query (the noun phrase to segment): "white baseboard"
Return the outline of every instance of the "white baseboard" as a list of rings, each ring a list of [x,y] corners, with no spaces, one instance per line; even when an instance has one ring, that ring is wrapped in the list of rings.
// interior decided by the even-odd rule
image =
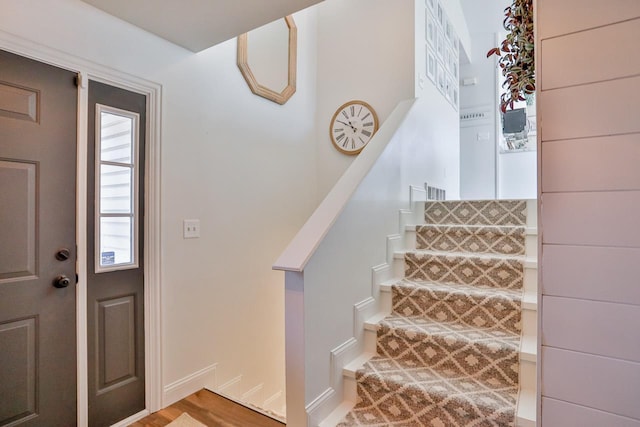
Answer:
[[[235,399],[240,399],[241,393],[241,389],[242,375],[239,375],[218,386],[216,386],[211,390],[217,393],[225,395],[227,397],[232,397]]]
[[[337,389],[340,398],[341,398],[342,384],[342,370],[349,362],[359,355],[362,350],[362,343],[352,337],[331,351],[330,356],[330,388],[334,389],[334,393]]]
[[[258,398],[257,400],[262,400],[259,395],[258,397],[257,395],[262,392],[264,385],[265,384],[261,383],[244,392],[241,396],[241,400],[246,402],[255,403],[253,399]]]
[[[126,427],[132,424],[149,415],[151,415],[150,414],[149,410],[145,409],[131,416],[112,425],[110,426],[113,427]]]
[[[220,390],[220,388],[215,389],[214,387],[204,387],[208,390],[240,405],[262,414],[268,417],[283,423],[286,424],[285,415],[280,413],[278,411],[260,407],[242,400],[237,397],[232,396]],[[229,390],[233,388],[238,388],[241,380],[241,376],[238,376],[222,385],[227,386],[224,390]],[[282,395],[282,391],[278,391],[274,396],[280,397]]]
[[[362,345],[364,334],[364,322],[379,311],[379,305],[378,301],[372,297],[369,297],[364,300],[354,305],[353,314],[353,335],[360,344],[357,350],[362,351],[363,347]],[[353,359],[359,354],[353,354]],[[332,350],[332,358],[334,351],[336,350]]]
[[[328,417],[335,408],[341,403],[342,399],[334,389],[330,387],[327,389],[309,404],[305,408],[307,415],[307,427],[317,427],[324,419]]]
[[[162,400],[163,404],[162,407],[166,407],[203,388],[207,388],[216,383],[216,376],[215,378],[217,364],[213,364],[189,375],[164,387]]]
[[[266,399],[263,404],[264,409],[268,411],[278,410],[284,403],[284,395],[282,389]]]

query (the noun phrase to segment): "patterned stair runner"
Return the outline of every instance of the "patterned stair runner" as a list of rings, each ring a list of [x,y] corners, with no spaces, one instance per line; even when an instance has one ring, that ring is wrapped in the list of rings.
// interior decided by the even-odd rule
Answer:
[[[526,201],[450,201],[425,203],[425,225],[416,227],[416,250],[405,254],[405,278],[392,285],[392,312],[379,323],[377,333],[377,354],[356,372],[358,403],[338,426],[354,426],[514,427],[519,383],[519,358],[525,242]]]

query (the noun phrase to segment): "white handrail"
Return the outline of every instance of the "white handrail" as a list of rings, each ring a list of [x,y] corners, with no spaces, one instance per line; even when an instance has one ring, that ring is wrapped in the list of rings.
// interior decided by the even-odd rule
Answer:
[[[338,217],[357,188],[393,137],[417,99],[410,99],[399,103],[364,149],[352,163],[329,193],[293,239],[272,267],[275,270],[292,271],[301,272]]]

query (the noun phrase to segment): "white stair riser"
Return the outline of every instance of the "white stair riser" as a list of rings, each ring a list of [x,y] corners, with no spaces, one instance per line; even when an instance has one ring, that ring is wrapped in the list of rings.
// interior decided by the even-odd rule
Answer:
[[[350,376],[345,375],[343,382],[344,400],[352,402],[357,402],[357,383],[355,377],[348,375]]]
[[[413,230],[409,230],[405,231],[405,250],[410,251],[412,251],[416,249],[416,244],[417,234],[414,228]]]
[[[522,312],[522,328],[524,336],[537,336],[537,311],[533,310],[523,309]]]
[[[524,270],[524,274],[523,285],[525,292],[531,292],[535,294],[537,291],[538,272],[537,268],[525,267]]]
[[[536,370],[536,363],[524,360],[520,360],[520,368],[519,373],[520,377],[519,380],[521,389],[535,390],[536,386],[536,381],[537,377]]]
[[[527,234],[525,238],[525,256],[529,259],[533,260],[537,260],[538,245],[537,242],[537,234],[535,235]]]

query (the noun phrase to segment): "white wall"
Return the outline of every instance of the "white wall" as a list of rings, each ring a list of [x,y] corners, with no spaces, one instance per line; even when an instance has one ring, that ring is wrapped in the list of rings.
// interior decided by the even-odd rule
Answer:
[[[165,387],[217,362],[216,381],[219,385],[241,374],[244,391],[262,383],[265,397],[284,389],[284,305],[283,274],[271,271],[271,264],[316,206],[315,118],[316,84],[316,20],[314,11],[304,11],[294,16],[298,27],[298,91],[284,107],[252,95],[236,66],[236,42],[232,40],[197,54],[193,54],[76,0],[41,1],[37,0],[4,0],[0,17],[0,29],[70,54],[160,83],[163,87],[162,136],[162,271],[163,383]],[[193,240],[182,240],[182,221],[185,217],[201,219],[202,238]]]
[[[458,199],[460,195],[460,140],[459,113],[449,101],[440,93],[435,84],[427,76],[426,71],[425,28],[425,0],[416,0],[414,15],[416,30],[414,34],[415,58],[415,96],[425,100],[433,107],[429,113],[432,117],[424,117],[431,125],[424,130],[430,134],[430,142],[438,152],[438,162],[429,162],[431,181],[427,184],[440,188],[446,188],[446,199]],[[446,0],[441,3],[449,20],[454,27],[460,42],[460,52],[469,48],[469,40],[468,31],[459,0]]]
[[[477,111],[489,112],[488,116],[478,123],[463,128],[461,135],[461,198],[466,199],[496,199],[497,181],[497,135],[499,116],[497,101],[496,62],[494,58],[486,58],[487,51],[496,45],[496,33],[502,31],[503,10],[510,4],[510,0],[461,0],[471,36],[471,62],[460,66],[460,80],[475,78],[478,82],[474,85],[460,86],[460,103],[464,112]]]
[[[499,153],[498,170],[498,198],[503,199],[535,199],[537,196],[537,151],[522,151],[524,152],[506,153]]]
[[[329,123],[333,114],[339,106],[350,100],[359,99],[369,103],[377,112],[380,122],[384,122],[399,101],[414,97],[414,0],[326,0],[316,6],[318,15],[318,29],[317,132],[318,198],[323,198],[354,159],[337,151],[333,146],[329,137]]]
[[[386,261],[386,236],[398,232],[398,210],[408,207],[410,185],[420,186],[427,182],[442,186],[449,191],[457,186],[457,177],[452,175],[445,179],[438,176],[437,167],[450,161],[449,153],[432,143],[435,130],[446,125],[439,123],[439,106],[426,99],[420,99],[414,104],[396,133],[389,135],[391,142],[356,191],[335,223],[309,261],[304,271],[305,290],[306,366],[308,380],[306,387],[307,404],[328,387],[329,377],[329,351],[351,337],[353,332],[353,305],[371,295],[371,268]]]
[[[331,356],[333,351],[345,364],[362,349],[362,341],[357,341],[363,330],[354,317],[354,305],[369,306],[375,314],[375,292],[372,287],[372,267],[390,262],[386,236],[400,232],[399,210],[409,208],[409,185],[421,187],[427,182],[439,182],[444,189],[458,187],[456,175],[440,181],[435,166],[449,161],[432,136],[440,130],[438,105],[426,99],[411,99],[400,103],[365,149],[354,161],[278,260],[274,268],[286,270],[287,350],[287,422],[302,427],[322,419],[342,401],[341,362]]]
[[[629,0],[600,1],[596,0],[538,0],[537,18],[538,82],[538,111],[542,125],[539,136],[540,209],[541,257],[541,338],[539,356],[541,363],[541,422],[543,427],[567,425],[627,427],[640,425],[640,342],[638,331],[640,320],[640,288],[638,284],[640,249],[640,231],[637,212],[640,208],[640,176],[638,166],[640,159],[640,59],[640,2]]]

